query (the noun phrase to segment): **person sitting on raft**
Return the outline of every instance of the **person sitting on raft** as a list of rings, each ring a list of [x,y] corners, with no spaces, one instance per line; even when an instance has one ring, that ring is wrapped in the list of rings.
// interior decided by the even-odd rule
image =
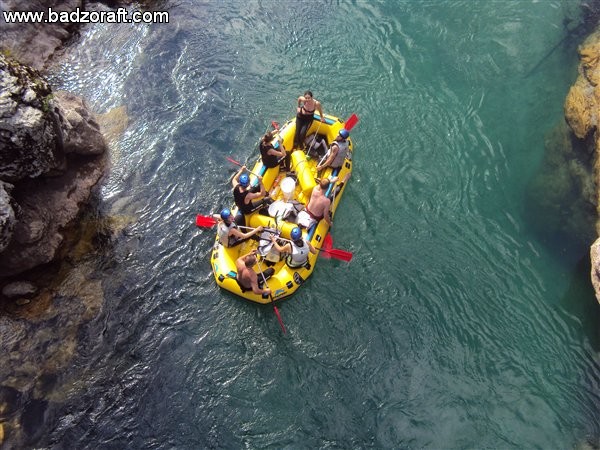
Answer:
[[[228,208],[224,208],[218,215],[214,213],[213,218],[218,219],[217,234],[219,238],[219,242],[225,247],[229,248],[238,245],[251,237],[263,231],[263,227],[260,226],[244,234],[238,227],[231,212]]]
[[[243,292],[249,290],[258,295],[266,294],[270,294],[271,290],[262,288],[263,282],[274,274],[274,268],[269,268],[261,273],[260,281],[256,272],[251,268],[257,263],[257,250],[255,249],[248,253],[239,257],[236,261],[236,269],[237,271],[236,280]]]
[[[305,228],[309,228],[314,224],[323,219],[331,226],[330,210],[331,200],[325,195],[330,185],[330,180],[326,178],[320,180],[318,184],[313,188],[309,202],[305,209],[298,213],[298,224]]]
[[[315,133],[306,137],[304,142],[307,149],[307,156],[314,154],[320,156],[324,156],[328,151],[326,139],[322,136]]]
[[[349,132],[342,128],[331,145],[328,151],[326,160],[320,163],[316,168],[318,172],[327,167],[331,167],[333,170],[341,168],[349,151],[349,142],[346,140],[349,136]]]
[[[298,227],[294,227],[291,232],[291,241],[287,242],[282,246],[277,242],[277,240],[274,235],[271,235],[271,239],[275,248],[281,253],[289,253],[286,262],[290,268],[298,268],[304,266],[308,261],[309,252],[314,254],[318,251],[303,237],[301,229]]]
[[[234,202],[237,206],[239,211],[244,215],[249,214],[266,205],[267,205],[273,202],[267,195],[261,176],[257,177],[259,182],[257,186],[250,187],[250,178],[246,172],[246,166],[242,166],[242,168],[237,172],[232,181]],[[245,220],[241,221],[245,224]]]
[[[283,146],[276,141],[275,143],[277,148],[272,143],[274,136],[273,132],[268,131],[261,139],[259,143],[259,148],[263,165],[268,168],[272,168],[278,166],[281,161],[285,161],[286,167],[289,167],[289,157]]]
[[[332,226],[331,214],[330,210],[332,202],[342,189],[345,184],[349,179],[352,173],[347,173],[343,180],[339,182],[328,196],[326,194],[329,189],[330,183],[338,181],[336,176],[331,179],[326,179],[317,180],[319,184],[313,188],[309,202],[306,208],[298,213],[297,223],[302,227],[309,228],[322,219],[325,219],[330,227]]]

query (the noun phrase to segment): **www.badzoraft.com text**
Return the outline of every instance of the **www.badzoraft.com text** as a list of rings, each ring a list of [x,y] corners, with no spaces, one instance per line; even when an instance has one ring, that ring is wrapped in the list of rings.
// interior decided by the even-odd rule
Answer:
[[[56,11],[49,7],[47,11],[3,11],[3,19],[7,24],[14,23],[76,23],[80,24],[87,23],[169,23],[169,13],[165,11],[133,11],[129,12],[126,8],[119,8],[115,11],[88,11],[82,10],[78,7],[72,11]]]

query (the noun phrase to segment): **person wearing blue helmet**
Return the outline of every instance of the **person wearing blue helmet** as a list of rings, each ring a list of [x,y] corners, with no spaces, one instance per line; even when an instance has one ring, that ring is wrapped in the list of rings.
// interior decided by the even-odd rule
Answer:
[[[267,204],[268,205],[271,201],[267,196],[266,190],[262,181],[262,177],[258,175],[258,185],[251,187],[250,184],[250,179],[246,170],[246,166],[242,166],[240,170],[236,174],[232,180],[233,192],[234,200],[240,213],[244,214],[249,214]]]
[[[310,243],[310,242],[303,238],[302,231],[298,226],[292,229],[290,234],[291,240],[282,245],[278,243],[276,238],[272,234],[271,239],[275,248],[281,253],[287,253],[286,263],[291,268],[299,268],[304,266],[308,261],[309,252],[315,254],[316,250]]]
[[[263,232],[263,227],[260,226],[245,233],[242,232],[234,220],[234,216],[228,208],[224,208],[219,214],[214,214],[213,217],[218,221],[217,228],[217,234],[219,238],[219,242],[225,247],[232,247],[237,245],[257,234]]]
[[[336,169],[341,168],[349,152],[349,143],[347,140],[349,136],[349,133],[346,129],[342,128],[339,132],[333,143],[331,145],[324,162],[322,161],[317,167],[317,173],[326,167],[330,167],[335,170]]]

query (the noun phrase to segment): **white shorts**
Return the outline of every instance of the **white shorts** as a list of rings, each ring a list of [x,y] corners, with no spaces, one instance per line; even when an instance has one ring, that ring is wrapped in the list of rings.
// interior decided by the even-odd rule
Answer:
[[[303,210],[298,213],[297,222],[299,225],[305,228],[309,228],[316,223],[318,222],[313,218],[304,210]]]

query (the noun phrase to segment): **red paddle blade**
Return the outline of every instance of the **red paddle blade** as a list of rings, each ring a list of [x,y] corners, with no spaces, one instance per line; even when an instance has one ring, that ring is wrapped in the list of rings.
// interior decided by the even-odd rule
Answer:
[[[359,120],[358,116],[354,113],[353,113],[348,120],[344,123],[344,127],[347,131],[351,131],[353,127],[357,124]]]
[[[333,246],[333,241],[330,233],[328,233],[325,238],[323,242],[323,249],[327,250],[331,250]]]
[[[241,166],[243,165],[239,162],[230,157],[226,157],[227,160],[232,163],[239,166]]]
[[[329,232],[324,239],[322,245],[320,254],[319,254],[322,258],[329,259],[331,258],[331,255],[329,254],[329,250],[331,250],[333,245],[332,238]]]
[[[353,253],[338,249],[331,249],[333,250],[329,250],[329,254],[334,258],[349,262],[353,259]]]
[[[284,334],[286,334],[286,330],[285,328],[278,309],[276,306],[273,306],[274,310],[282,330]]]
[[[271,124],[274,129],[278,131],[279,131],[279,123],[275,121],[272,121]]]
[[[196,220],[196,225],[199,227],[210,227],[214,226],[217,222],[214,218],[207,216],[197,215]]]
[[[320,256],[325,259],[330,259],[331,257],[330,253],[326,250],[325,249],[321,249],[321,253],[319,253],[319,257]]]

